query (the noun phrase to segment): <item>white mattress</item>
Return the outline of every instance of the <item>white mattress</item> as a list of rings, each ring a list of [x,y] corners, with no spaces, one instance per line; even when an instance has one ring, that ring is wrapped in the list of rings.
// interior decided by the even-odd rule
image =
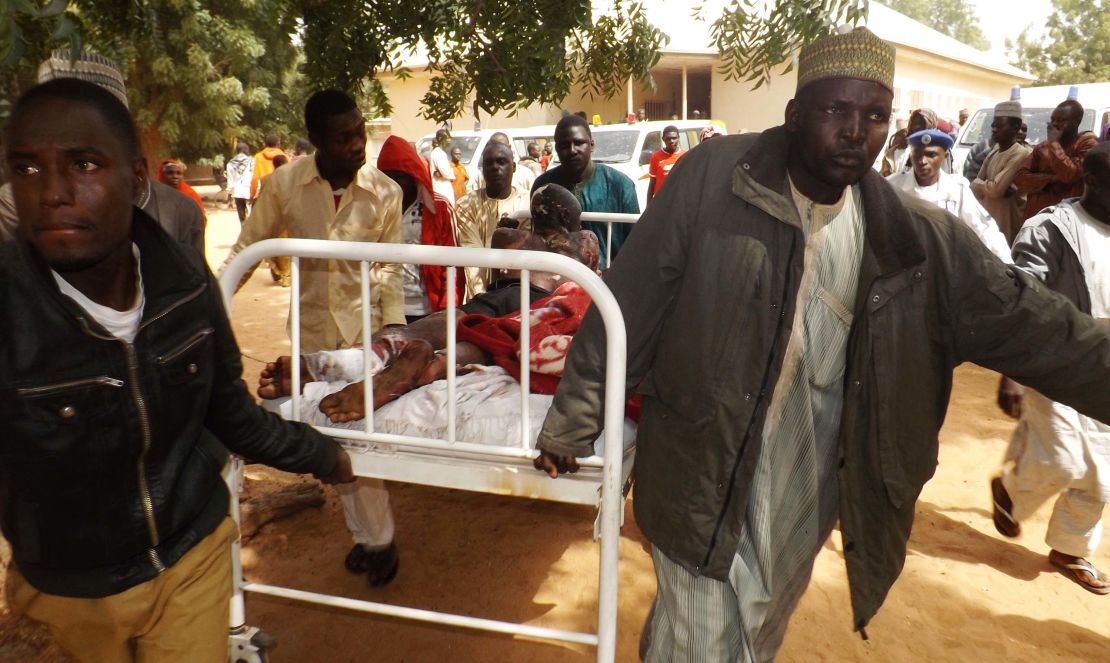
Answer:
[[[478,366],[473,372],[458,376],[456,382],[456,440],[463,442],[513,447],[519,445],[521,411],[520,384],[499,366]],[[442,439],[447,439],[447,381],[441,380],[412,391],[378,409],[374,417],[374,432]],[[345,381],[319,382],[306,383],[300,403],[301,421],[314,425],[362,431],[365,425],[363,420],[344,423],[332,423],[319,409],[320,401],[329,394],[338,391],[349,383]],[[553,399],[551,395],[529,394],[529,441],[532,448]],[[625,418],[623,438],[626,451],[634,445],[636,424]],[[280,414],[287,419],[292,416],[292,403],[287,399],[280,406]],[[595,451],[599,456],[605,451],[600,437],[595,444]]]

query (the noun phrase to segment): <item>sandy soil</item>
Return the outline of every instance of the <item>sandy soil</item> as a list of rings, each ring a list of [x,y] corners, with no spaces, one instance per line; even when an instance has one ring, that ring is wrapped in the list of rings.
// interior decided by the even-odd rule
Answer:
[[[921,497],[905,570],[869,630],[870,642],[852,633],[841,542],[835,533],[817,559],[814,577],[790,627],[779,661],[1110,661],[1110,598],[1090,595],[1055,572],[1047,562],[1043,538],[1049,507],[1025,523],[1020,540],[1001,539],[991,525],[987,481],[996,471],[1013,424],[993,406],[997,375],[971,365],[958,369],[951,407],[941,437],[940,467]],[[244,574],[252,580],[396,604],[575,630],[592,630],[596,621],[597,545],[591,540],[594,512],[589,508],[394,483],[391,488],[401,559],[400,573],[389,587],[372,590],[362,577],[347,574],[341,562],[351,544],[337,500],[329,487],[327,503],[266,526],[243,547]],[[323,661],[588,661],[591,649],[432,626],[253,596],[248,598],[249,621],[276,636],[279,644],[269,657],[273,663]],[[234,324],[244,356],[245,380],[252,385],[262,363],[289,348],[283,330],[288,294],[261,269],[235,298]],[[622,532],[618,661],[635,661],[639,634],[654,591],[654,578],[645,540],[635,524],[629,502]],[[4,614],[0,619],[0,660],[65,660],[40,632]],[[239,229],[234,212],[209,210],[209,261],[218,266]],[[247,490],[254,494],[306,479],[251,465]],[[1110,571],[1110,551],[1104,544],[1094,562]]]

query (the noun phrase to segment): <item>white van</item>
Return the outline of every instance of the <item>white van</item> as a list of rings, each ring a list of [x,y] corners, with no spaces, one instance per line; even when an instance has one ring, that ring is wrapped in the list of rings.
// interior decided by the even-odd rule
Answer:
[[[1056,106],[1067,98],[1071,85],[1042,86],[1021,89],[1021,101],[1024,119],[1028,126],[1027,142],[1037,144],[1046,138],[1048,120]],[[1079,132],[1092,131],[1099,134],[1110,120],[1110,82],[1077,85],[1078,91],[1077,100],[1085,109]],[[957,142],[953,149],[953,160],[956,173],[962,174],[964,163],[971,148],[981,140],[990,136],[990,127],[993,120],[993,106],[977,109],[962,129]]]
[[[690,149],[700,144],[700,132],[712,122],[708,119],[696,120],[651,121],[623,124],[606,125],[590,128],[595,144],[591,160],[613,167],[629,177],[635,184],[641,212],[646,208],[649,166],[652,154],[662,148],[662,130],[668,126],[674,126],[679,129],[680,145],[683,149]]]
[[[542,146],[553,139],[555,125],[542,125],[533,127],[502,129],[493,128],[474,131],[451,131],[451,140],[446,150],[449,155],[455,147],[461,150],[460,161],[465,164],[472,183],[480,181],[479,164],[481,156],[491,136],[496,133],[506,133],[512,142],[517,161],[526,154],[526,147],[529,142],[536,142]],[[431,133],[420,138],[416,143],[416,150],[423,157],[427,159],[432,149],[435,134]]]

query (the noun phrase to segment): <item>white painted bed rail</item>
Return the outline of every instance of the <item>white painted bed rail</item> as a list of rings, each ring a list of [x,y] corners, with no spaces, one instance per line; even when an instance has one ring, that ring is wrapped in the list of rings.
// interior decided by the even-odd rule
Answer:
[[[517,494],[578,503],[583,501],[582,481],[592,481],[599,494],[600,559],[597,633],[580,633],[395,606],[249,582],[243,580],[238,543],[233,545],[233,594],[230,621],[233,651],[251,631],[246,625],[244,592],[253,592],[362,611],[462,627],[597,646],[597,661],[611,662],[615,659],[620,525],[623,510],[622,469],[625,394],[626,338],[624,322],[615,299],[598,276],[581,264],[564,256],[545,252],[329,241],[285,238],[265,240],[247,247],[227,265],[219,281],[229,317],[233,309],[232,295],[244,274],[260,261],[272,256],[292,256],[291,321],[293,367],[300,366],[300,258],[360,261],[364,349],[365,406],[367,414],[364,431],[319,428],[324,433],[349,442],[355,472],[361,476],[383,476],[374,472],[380,457],[360,455],[350,444],[385,445],[396,452],[390,462],[435,464],[465,461],[473,468],[490,467],[490,476],[504,474],[512,480],[495,485],[450,485],[486,492]],[[522,439],[517,447],[497,447],[455,441],[455,286],[459,267],[521,270],[521,307],[529,307],[528,271],[540,271],[556,273],[583,286],[597,308],[606,328],[606,381],[604,427],[604,457],[583,458],[584,472],[554,481],[528,466],[535,452],[528,448],[528,352],[522,352]],[[447,332],[448,347],[448,440],[440,440],[374,433],[369,339],[372,326],[370,268],[373,263],[425,264],[447,266],[448,283]],[[232,515],[238,520],[238,471],[232,467],[226,475],[232,492]],[[293,413],[299,413],[300,370],[292,370]],[[528,348],[528,325],[522,324],[521,347]],[[404,471],[387,477],[403,481]]]

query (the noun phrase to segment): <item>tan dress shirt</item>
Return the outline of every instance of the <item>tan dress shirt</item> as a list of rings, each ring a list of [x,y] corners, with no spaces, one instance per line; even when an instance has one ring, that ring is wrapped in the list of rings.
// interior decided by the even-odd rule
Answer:
[[[507,198],[497,199],[488,196],[485,189],[468,193],[456,204],[456,215],[459,229],[460,247],[490,248],[492,237],[500,219],[519,210],[528,210],[530,206],[530,190],[513,185]],[[465,268],[466,280],[466,296],[467,300],[485,291],[490,279],[489,270],[475,267]]]
[[[1024,220],[1025,195],[1016,192],[1008,196],[1006,195],[1023,161],[1031,152],[1032,148],[1015,143],[1008,149],[1000,152],[997,146],[990,151],[983,164],[977,177],[972,183],[971,188],[977,199],[995,220],[1008,243],[1012,243]]]
[[[402,241],[401,214],[402,193],[400,187],[374,166],[364,165],[343,192],[337,208],[330,183],[317,170],[315,158],[306,158],[276,170],[262,190],[227,260],[254,242],[277,237],[284,231],[292,238],[397,243]],[[301,263],[301,339],[303,352],[310,352],[348,347],[362,342],[362,330],[359,262],[303,259]],[[371,323],[373,332],[388,324],[404,324],[401,264],[371,264]]]

